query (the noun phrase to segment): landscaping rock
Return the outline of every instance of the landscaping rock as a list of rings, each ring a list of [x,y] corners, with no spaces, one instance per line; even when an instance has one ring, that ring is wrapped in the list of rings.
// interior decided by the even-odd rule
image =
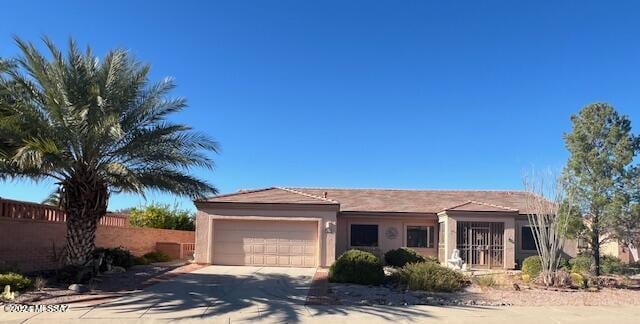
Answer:
[[[90,289],[86,286],[82,284],[72,284],[67,288],[70,290],[80,293],[88,292],[89,290]]]

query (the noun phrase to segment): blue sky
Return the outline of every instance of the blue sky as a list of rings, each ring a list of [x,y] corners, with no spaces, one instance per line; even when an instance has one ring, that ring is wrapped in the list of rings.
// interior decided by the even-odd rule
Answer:
[[[61,1],[12,1],[4,5],[0,25],[0,56],[16,55],[12,34],[35,42],[45,33],[62,46],[71,35],[100,54],[113,47],[127,48],[139,59],[152,64],[152,79],[173,75],[179,87],[173,94],[188,97],[190,108],[172,118],[189,124],[219,140],[223,149],[215,171],[197,170],[193,173],[214,183],[223,192],[267,186],[305,186],[409,188],[521,189],[522,175],[533,167],[560,169],[568,158],[561,135],[570,129],[569,117],[587,103],[606,101],[631,118],[636,134],[640,129],[640,3],[593,1],[428,1],[197,1],[119,1],[97,2]],[[0,182],[0,197],[40,202],[53,187],[51,183]],[[143,204],[145,200],[137,196],[115,195],[110,201],[111,210]],[[189,200],[150,192],[146,201],[176,202],[186,208],[194,208]]]

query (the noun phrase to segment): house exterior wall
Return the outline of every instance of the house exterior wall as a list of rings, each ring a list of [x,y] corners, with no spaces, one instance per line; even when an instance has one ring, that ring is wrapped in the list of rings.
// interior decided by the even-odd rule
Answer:
[[[338,209],[336,205],[322,205],[304,206],[292,204],[231,204],[197,203],[196,228],[196,241],[195,262],[205,264],[210,264],[214,262],[212,243],[214,239],[213,234],[216,220],[259,220],[282,221],[303,221],[316,222],[318,229],[318,265],[322,267],[328,267],[335,261],[336,225]]]
[[[516,218],[516,230],[515,234],[516,240],[516,264],[518,268],[521,267],[523,261],[528,257],[537,255],[537,250],[522,250],[522,227],[529,226],[529,221],[527,215],[518,215]],[[578,244],[577,240],[571,239],[566,239],[565,242],[563,252],[563,258],[568,259],[576,257],[578,250]]]
[[[383,256],[386,251],[406,246],[406,226],[433,226],[433,248],[411,248],[423,255],[437,257],[437,247],[438,237],[437,216],[433,214],[382,213],[363,213],[350,212],[338,214],[338,227],[336,241],[336,255],[340,255],[351,248],[356,248],[370,251],[379,256]],[[373,224],[378,225],[378,248],[356,247],[350,245],[350,230],[351,224]],[[397,236],[394,237],[386,234],[389,232],[397,232]]]

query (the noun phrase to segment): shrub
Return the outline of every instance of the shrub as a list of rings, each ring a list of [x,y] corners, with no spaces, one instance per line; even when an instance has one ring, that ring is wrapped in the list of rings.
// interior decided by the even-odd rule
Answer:
[[[401,247],[401,248],[390,250],[384,254],[384,258],[387,265],[397,267],[402,267],[408,263],[415,263],[426,262],[426,258],[421,255],[414,250],[406,247]]]
[[[138,208],[133,208],[129,213],[130,225],[138,227],[146,227],[167,229],[186,230],[191,231],[195,230],[195,222],[194,224],[195,215],[189,211],[180,209],[176,206],[171,206],[167,204],[163,204],[151,203],[153,204]]]
[[[591,265],[592,261],[590,256],[585,255],[581,255],[568,261],[570,262],[571,267],[571,272],[582,273],[588,273],[590,270]]]
[[[44,278],[39,276],[34,279],[34,283],[33,285],[36,290],[40,290],[44,289],[47,285],[47,280]]]
[[[569,272],[562,270],[558,270],[554,272],[548,272],[542,271],[535,280],[535,283],[539,285],[546,285],[554,287],[561,287],[565,288],[571,286],[572,280]],[[545,277],[549,281],[545,283]]]
[[[542,270],[542,267],[540,257],[536,255],[537,256],[531,256],[524,259],[522,267],[522,273],[528,275],[530,279],[535,278],[537,278],[539,274]]]
[[[579,288],[586,288],[587,284],[587,282],[583,276],[580,274],[575,272],[570,274],[571,280],[573,285],[577,286]]]
[[[462,274],[453,270],[443,267],[436,263],[430,262],[425,262],[421,263],[411,263],[404,266],[396,275],[396,277],[402,287],[412,290],[420,290],[440,292],[452,292],[460,289],[464,282],[464,278]]]
[[[600,265],[602,273],[607,274],[616,274],[621,272],[623,267],[622,261],[620,259],[613,256],[607,255],[605,255],[601,257],[600,261]]]
[[[139,256],[135,256],[137,257],[134,257],[134,264],[137,265],[147,265],[151,263],[149,260],[144,257]]]
[[[640,274],[640,261],[636,261],[628,264],[622,264],[622,266],[620,270],[621,274],[627,275],[631,275]]]
[[[0,274],[0,286],[3,290],[6,285],[9,285],[13,291],[21,291],[25,290],[29,288],[33,285],[33,281],[23,275],[13,272],[8,272]]]
[[[473,276],[471,280],[475,284],[481,287],[491,287],[495,286],[497,282],[496,281],[493,275],[480,275],[476,276]]]
[[[55,276],[55,280],[60,283],[84,283],[88,282],[91,278],[92,273],[88,272],[88,268],[76,265],[68,265],[56,270]]]
[[[531,276],[528,274],[522,274],[522,276],[521,277],[524,282],[529,282],[531,280]]]
[[[558,269],[569,271],[571,270],[571,266],[568,259],[562,258],[560,258]]]
[[[105,258],[112,258],[112,266],[117,266],[125,268],[129,268],[135,264],[135,258],[130,251],[125,249],[121,247],[115,248],[98,248],[94,250],[94,256],[100,253],[104,253]],[[106,270],[106,265],[103,259],[103,266],[100,271]]]
[[[357,250],[349,250],[340,256],[330,268],[329,273],[329,280],[333,282],[340,282],[362,284],[381,284],[384,280],[384,274],[383,267],[379,259],[374,255],[368,252]]]
[[[143,258],[147,260],[151,263],[160,262],[166,262],[171,260],[171,258],[166,254],[162,252],[150,252],[148,253],[143,255]]]
[[[425,260],[425,262],[430,262],[440,264],[440,262],[437,257],[433,256],[424,256]]]

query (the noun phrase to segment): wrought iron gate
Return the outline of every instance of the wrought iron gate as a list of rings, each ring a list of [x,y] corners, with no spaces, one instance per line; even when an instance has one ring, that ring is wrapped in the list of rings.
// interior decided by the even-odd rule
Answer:
[[[461,258],[472,268],[477,269],[484,268],[488,269],[493,268],[502,268],[504,263],[504,244],[503,240],[504,234],[504,223],[498,222],[457,222],[457,248],[459,249]]]

